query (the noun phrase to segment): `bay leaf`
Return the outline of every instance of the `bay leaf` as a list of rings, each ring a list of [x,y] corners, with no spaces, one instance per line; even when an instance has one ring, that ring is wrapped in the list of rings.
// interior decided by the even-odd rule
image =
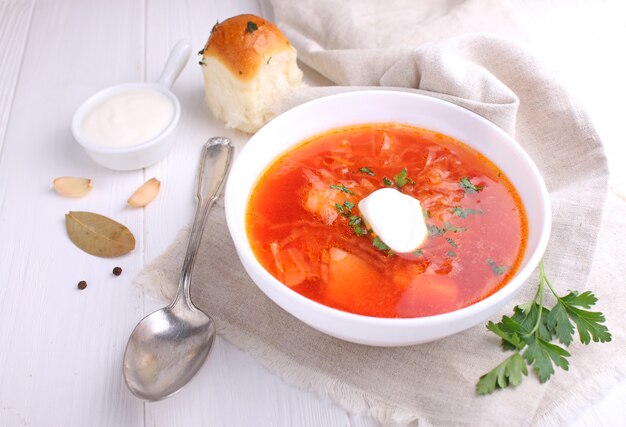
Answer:
[[[84,251],[92,255],[103,257],[115,257],[123,255],[133,250],[135,246],[135,239],[131,231],[123,225],[105,216],[90,212],[70,211],[66,216],[66,226],[69,237],[74,244]]]

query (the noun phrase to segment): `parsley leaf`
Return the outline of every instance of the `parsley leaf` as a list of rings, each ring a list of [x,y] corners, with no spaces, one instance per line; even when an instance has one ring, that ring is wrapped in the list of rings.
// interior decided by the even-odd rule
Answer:
[[[368,167],[361,167],[358,171],[366,174],[370,176],[375,176],[375,173]]]
[[[403,168],[400,173],[394,176],[394,180],[396,184],[396,186],[400,189],[405,186],[408,182],[408,173],[406,168]]]
[[[349,225],[352,226],[360,224],[364,223],[363,222],[362,218],[356,215],[351,215],[353,216],[349,216]]]
[[[341,215],[347,218],[349,226],[358,237],[363,236],[367,234],[367,230],[364,226],[364,220],[359,216],[353,214],[352,210],[355,206],[355,204],[347,200],[342,204],[336,203],[335,207]]]
[[[573,340],[574,330],[574,326],[570,321],[565,307],[562,303],[558,302],[555,306],[548,314],[546,318],[546,326],[552,334],[556,335],[560,342],[566,345],[570,345]]]
[[[518,352],[515,352],[495,368],[491,371],[481,377],[476,386],[476,390],[479,395],[491,394],[497,388],[505,388],[509,386],[516,386],[522,383],[523,377],[528,375],[528,371],[524,360]]]
[[[572,343],[576,327],[582,344],[589,344],[591,340],[595,342],[609,342],[612,337],[604,323],[606,319],[602,313],[587,310],[597,302],[597,298],[589,291],[580,293],[573,291],[562,297],[558,295],[550,283],[544,271],[543,260],[539,264],[539,284],[534,299],[529,302],[515,307],[513,317],[503,316],[499,323],[488,322],[487,329],[501,338],[503,349],[513,351],[515,353],[479,379],[476,388],[477,394],[491,394],[495,389],[518,385],[527,373],[527,365],[532,366],[540,382],[545,382],[551,378],[557,367],[568,371],[570,353],[563,347],[554,342],[554,339],[567,346]],[[551,310],[543,306],[544,291],[546,286],[558,301]]]
[[[447,236],[446,240],[452,247],[457,248],[458,248],[458,246],[454,240],[448,237]]]
[[[355,205],[351,202],[346,200],[343,204],[344,205],[337,203],[334,205],[341,215],[348,217],[353,214],[352,213],[352,209],[353,209]]]
[[[495,261],[491,259],[487,259],[485,262],[490,266],[494,274],[498,275],[502,275],[503,274],[511,268],[509,266],[501,265],[503,266],[498,266]]]
[[[432,237],[436,237],[441,236],[445,233],[445,229],[439,227],[433,224],[427,224],[427,228],[429,236]]]
[[[420,256],[423,255],[423,251],[422,249],[418,249],[412,252],[412,254],[416,256]]]
[[[354,192],[349,189],[344,185],[342,184],[339,185],[335,184],[331,184],[329,188],[338,190],[351,195],[354,195]]]
[[[496,324],[491,321],[489,321],[486,328],[498,336],[503,339],[503,346],[505,350],[512,350],[516,349],[520,350],[526,345],[517,333],[515,332],[504,330],[501,323]]]
[[[373,240],[372,242],[373,246],[382,251],[390,251],[390,249],[382,240],[381,241],[377,235]]]
[[[251,21],[248,21],[247,24],[246,28],[246,32],[251,33],[252,33],[257,30],[258,30],[258,28],[257,24]]]
[[[450,212],[453,214],[462,218],[467,218],[468,216],[475,215],[482,215],[483,211],[479,209],[478,210],[472,209],[466,208],[468,209],[463,209],[462,207],[458,206],[452,208]]]
[[[386,177],[384,177],[383,176],[382,181],[385,186],[393,186],[393,181],[392,181]]]
[[[460,180],[460,184],[461,188],[463,188],[466,194],[470,194],[477,193],[483,190],[485,186],[483,185],[476,185],[472,184],[469,178],[470,177],[462,177]]]
[[[362,226],[362,222],[359,217],[359,221],[354,222],[350,225],[355,235],[360,236],[358,237],[364,236],[367,234],[367,230]]]
[[[608,331],[608,328],[601,323],[606,321],[605,317],[602,313],[585,310],[583,308],[589,308],[597,302],[597,298],[590,291],[586,291],[580,294],[572,290],[570,293],[558,299],[557,306],[562,306],[568,316],[576,325],[579,335],[580,341],[584,344],[589,344],[592,339],[595,342],[606,342],[611,341],[611,335]]]
[[[558,366],[567,371],[569,367],[569,361],[565,358],[571,356],[566,350],[559,346],[535,336],[530,342],[522,355],[528,364],[532,364],[539,378],[542,383],[548,380],[554,373],[554,365]]]
[[[467,231],[467,228],[463,227],[458,227],[451,224],[450,222],[446,221],[444,223],[444,227],[446,231],[459,232],[463,232]]]

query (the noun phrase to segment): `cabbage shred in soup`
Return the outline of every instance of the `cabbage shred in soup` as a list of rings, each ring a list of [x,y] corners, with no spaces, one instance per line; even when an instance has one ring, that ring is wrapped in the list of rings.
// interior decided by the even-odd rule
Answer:
[[[520,197],[508,179],[493,163],[473,149],[447,136],[430,131],[397,124],[371,124],[337,129],[314,137],[280,156],[263,174],[251,194],[246,215],[248,236],[258,261],[279,281],[307,298],[340,310],[375,317],[419,317],[449,312],[472,304],[488,296],[506,284],[521,263],[527,239],[527,221]],[[390,186],[420,200],[429,236],[420,247],[409,253],[394,253],[368,226],[358,209],[358,202],[376,190]]]

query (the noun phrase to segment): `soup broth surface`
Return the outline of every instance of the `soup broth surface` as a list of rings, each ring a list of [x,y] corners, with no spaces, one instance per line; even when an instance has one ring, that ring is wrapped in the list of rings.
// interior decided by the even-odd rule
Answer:
[[[492,162],[470,147],[445,135],[404,125],[388,123],[340,128],[311,138],[280,156],[264,173],[251,193],[246,214],[247,233],[256,257],[266,270],[288,287],[310,299],[337,309],[362,315],[392,318],[420,317],[449,312],[475,303],[504,286],[520,265],[527,240],[527,221],[520,197],[508,179]],[[412,253],[393,253],[370,230],[358,211],[358,202],[376,189],[391,187],[420,200],[429,234],[422,246]]]

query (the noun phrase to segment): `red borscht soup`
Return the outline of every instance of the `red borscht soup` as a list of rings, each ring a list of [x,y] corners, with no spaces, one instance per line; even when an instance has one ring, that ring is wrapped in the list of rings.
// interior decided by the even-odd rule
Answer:
[[[518,193],[504,174],[489,160],[473,149],[450,137],[431,131],[398,124],[384,123],[340,128],[313,137],[280,156],[263,174],[252,191],[246,214],[247,233],[257,260],[280,282],[306,297],[333,308],[362,315],[391,318],[421,317],[449,312],[472,304],[490,295],[506,284],[520,266],[527,240],[527,219]],[[409,253],[394,253],[370,228],[358,210],[358,202],[375,191],[389,186],[420,201],[429,235],[419,248]]]

